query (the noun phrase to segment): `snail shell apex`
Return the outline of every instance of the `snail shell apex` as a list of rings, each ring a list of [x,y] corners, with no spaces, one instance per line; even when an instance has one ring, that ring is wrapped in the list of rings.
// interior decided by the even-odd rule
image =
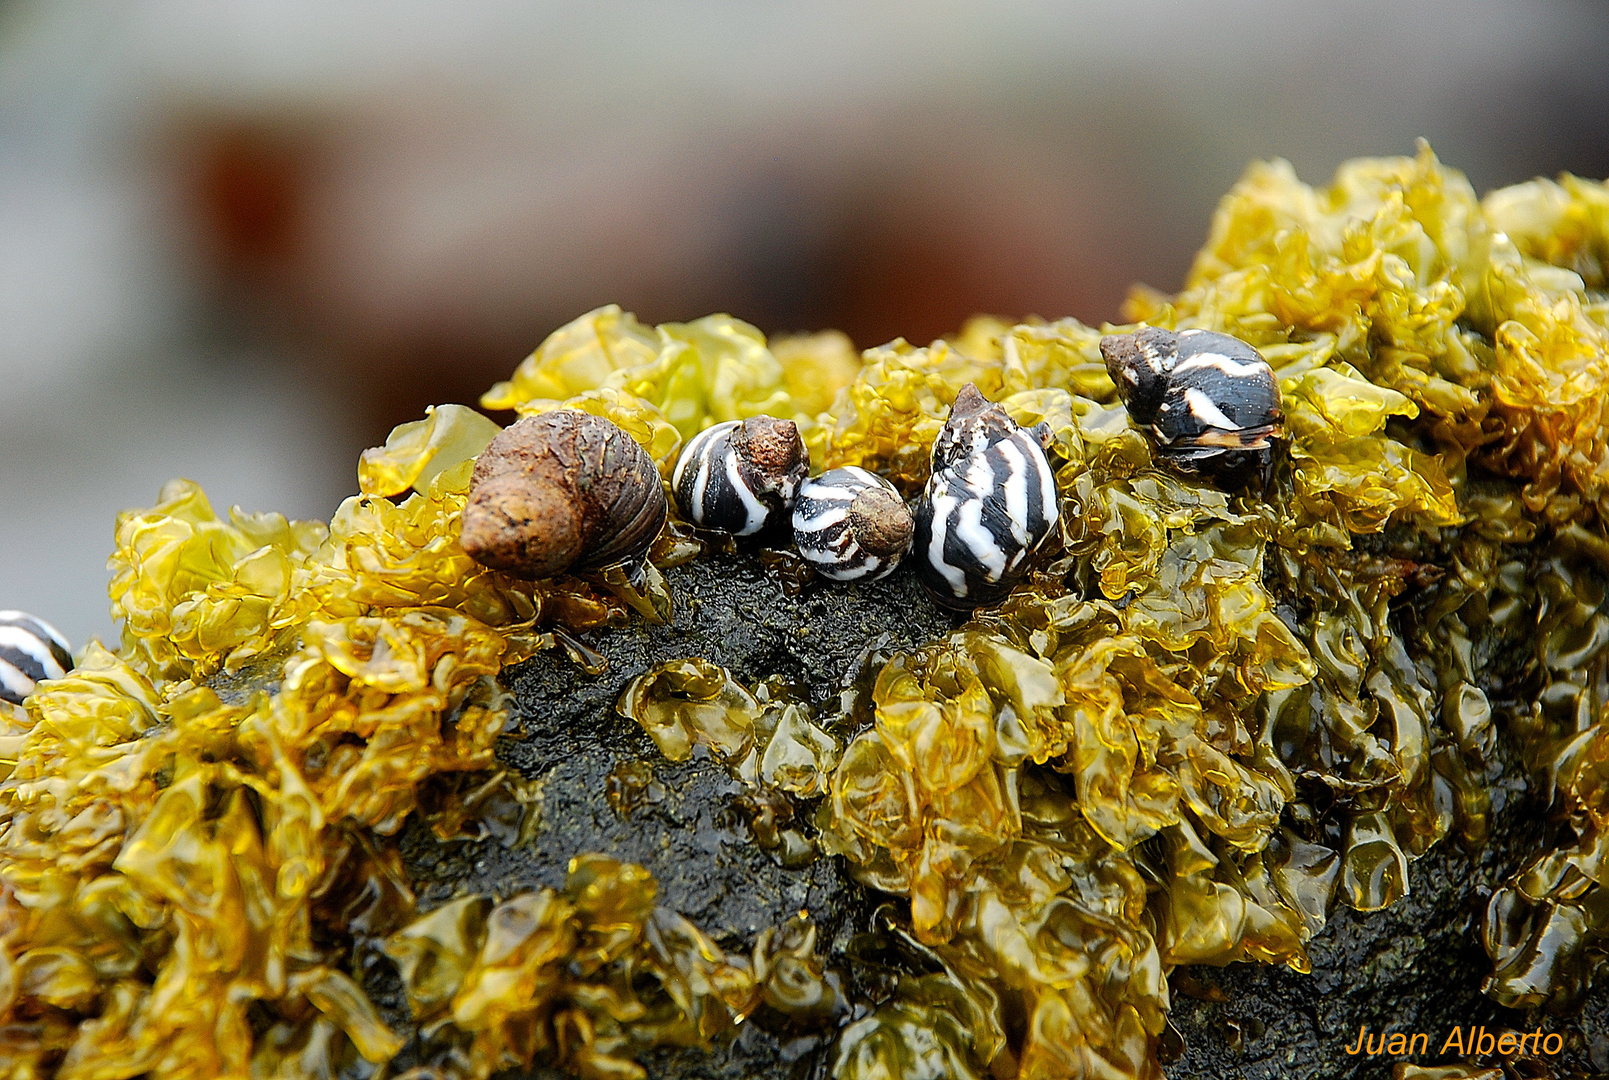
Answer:
[[[697,527],[745,536],[757,533],[778,514],[791,508],[809,469],[808,453],[794,421],[758,415],[742,421],[729,421],[711,426],[693,438],[684,449],[673,472],[672,485],[679,508],[687,519]]]
[[[463,516],[460,543],[476,562],[527,579],[549,578],[570,570],[589,570],[644,557],[668,516],[668,505],[657,468],[642,446],[609,420],[567,408],[521,419],[496,436],[477,460]]]
[[[55,628],[39,618],[17,610],[0,610],[0,700],[20,705],[41,680],[63,678],[74,665],[67,642]]]
[[[934,442],[932,450],[932,471],[943,470],[984,451],[989,445],[1020,432],[1020,428],[999,405],[988,401],[973,383],[968,382],[958,393],[947,421]]]
[[[886,480],[863,469],[851,466],[832,470],[802,483],[792,512],[795,543],[801,556],[821,575],[835,581],[874,580],[890,574],[910,546],[914,531],[913,517],[896,489]]]

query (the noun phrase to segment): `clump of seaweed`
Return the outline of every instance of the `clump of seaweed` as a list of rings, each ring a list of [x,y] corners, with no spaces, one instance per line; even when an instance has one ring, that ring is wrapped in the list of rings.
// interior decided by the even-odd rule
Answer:
[[[119,517],[110,592],[123,637],[0,718],[0,1065],[14,1077],[370,1075],[403,1046],[356,981],[355,939],[379,940],[397,965],[431,1076],[474,1077],[543,1061],[592,1077],[643,1076],[635,1055],[655,1045],[709,1045],[767,1011],[836,1035],[830,1067],[838,1078],[1158,1076],[1174,967],[1251,960],[1307,969],[1306,945],[1336,902],[1374,911],[1406,894],[1409,863],[1448,837],[1479,845],[1489,830],[1500,737],[1511,741],[1552,814],[1551,841],[1492,896],[1483,934],[1495,968],[1485,989],[1502,1004],[1570,1008],[1609,962],[1609,370],[1609,197],[1603,184],[1567,177],[1476,195],[1423,146],[1416,157],[1348,162],[1327,189],[1310,189],[1283,163],[1254,165],[1224,201],[1181,293],[1133,292],[1124,328],[977,318],[950,341],[853,351],[836,334],[774,342],[729,315],[650,328],[613,306],[563,326],[481,404],[531,414],[564,407],[606,416],[639,442],[666,478],[683,442],[710,424],[764,414],[795,420],[819,469],[856,464],[914,494],[957,392],[972,382],[1023,425],[1049,424],[1061,530],[1014,593],[935,642],[877,660],[867,698],[818,717],[776,685],[744,686],[704,658],[667,661],[632,683],[619,704],[673,761],[707,747],[752,788],[785,859],[834,854],[857,880],[891,898],[847,953],[866,1000],[824,963],[808,920],[765,931],[748,957],[731,955],[657,900],[651,876],[599,854],[578,857],[564,889],[461,899],[418,912],[393,839],[410,814],[450,837],[521,794],[492,753],[510,714],[497,674],[546,647],[598,662],[572,635],[632,618],[606,580],[518,580],[473,563],[456,540],[472,467],[497,427],[463,406],[443,405],[363,456],[359,489],[328,525],[213,510],[196,486],[176,480],[153,508]],[[1265,489],[1231,494],[1165,469],[1119,403],[1097,347],[1101,335],[1143,324],[1234,333],[1268,357],[1284,393],[1290,446]],[[650,554],[660,567],[697,556],[702,544],[673,519]]]
[[[425,1029],[428,1048],[473,1076],[549,1060],[588,1078],[645,1076],[630,1060],[632,1051],[658,1045],[696,1046],[727,1033],[758,1005],[768,972],[757,975],[748,958],[730,958],[686,919],[655,904],[656,883],[644,869],[595,854],[573,859],[564,889],[525,892],[494,905],[489,897],[469,896],[447,903],[392,934],[383,947],[398,965],[409,1007]]]

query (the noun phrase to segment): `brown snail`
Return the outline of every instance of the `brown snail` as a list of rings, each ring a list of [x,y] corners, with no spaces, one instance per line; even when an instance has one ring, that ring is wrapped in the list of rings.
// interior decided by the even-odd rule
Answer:
[[[587,413],[562,408],[520,420],[497,435],[479,457],[472,476],[468,501],[462,515],[461,546],[479,563],[524,579],[548,578],[570,571],[594,570],[624,562],[639,564],[667,518],[668,506],[657,467],[640,445],[611,421]]]

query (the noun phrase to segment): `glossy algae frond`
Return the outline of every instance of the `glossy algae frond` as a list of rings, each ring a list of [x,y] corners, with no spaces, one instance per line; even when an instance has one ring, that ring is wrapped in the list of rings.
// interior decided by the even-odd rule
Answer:
[[[110,592],[123,637],[115,653],[91,644],[75,670],[0,718],[0,978],[4,1072],[18,1077],[366,1075],[401,1045],[355,980],[354,937],[385,941],[435,1067],[462,1078],[541,1061],[594,1077],[642,1076],[634,1055],[653,1044],[708,1045],[756,1010],[773,1009],[835,1037],[829,1063],[839,1078],[1155,1076],[1173,965],[1254,960],[1306,967],[1305,944],[1335,902],[1376,910],[1405,894],[1408,863],[1448,836],[1483,842],[1504,732],[1555,808],[1559,837],[1493,895],[1484,928],[1497,1001],[1565,1008],[1582,997],[1609,940],[1609,617],[1606,613],[1609,198],[1603,185],[1566,176],[1476,196],[1424,148],[1417,157],[1349,162],[1326,189],[1306,187],[1283,162],[1254,166],[1224,200],[1181,294],[1133,293],[1134,322],[1228,331],[1256,344],[1276,369],[1284,394],[1290,443],[1266,492],[1231,495],[1162,470],[1116,400],[1090,326],[975,319],[952,340],[851,353],[838,335],[774,342],[727,315],[653,328],[610,306],[558,330],[482,404],[526,412],[579,407],[619,422],[667,473],[683,440],[709,423],[766,413],[799,420],[817,468],[861,464],[916,492],[954,394],[970,380],[1024,423],[1049,422],[1063,508],[1060,543],[1006,602],[876,670],[864,716],[818,716],[695,657],[660,665],[621,699],[673,759],[706,743],[750,786],[813,818],[814,842],[892,900],[847,957],[875,995],[857,1015],[804,920],[761,934],[750,957],[729,955],[656,900],[651,877],[601,856],[577,859],[565,889],[462,900],[419,914],[391,836],[415,812],[448,836],[517,784],[498,771],[492,751],[508,717],[498,671],[575,632],[632,618],[609,590],[572,578],[526,584],[478,567],[455,541],[470,465],[490,429],[447,405],[364,456],[360,490],[327,525],[213,510],[195,486],[175,481],[152,509],[119,518]],[[698,546],[674,520],[654,552],[661,565],[697,555]]]
[[[449,903],[391,935],[384,949],[397,962],[412,1014],[431,1031],[436,1053],[455,1054],[464,1071],[477,1076],[540,1058],[558,1061],[586,1077],[644,1077],[629,1055],[650,1045],[699,1045],[727,1033],[759,1004],[764,982],[747,958],[729,958],[685,918],[654,904],[657,884],[645,870],[595,854],[572,859],[564,889],[522,893],[495,905],[487,897],[466,897]]]

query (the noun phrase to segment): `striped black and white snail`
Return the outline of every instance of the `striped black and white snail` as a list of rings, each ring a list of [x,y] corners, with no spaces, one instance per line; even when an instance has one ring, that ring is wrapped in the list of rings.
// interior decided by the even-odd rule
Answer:
[[[835,581],[875,580],[890,574],[912,543],[913,519],[897,489],[885,479],[854,466],[835,469],[805,481],[799,488],[792,515],[795,543],[800,555],[822,576]]]
[[[608,419],[566,408],[521,419],[496,436],[478,458],[462,518],[461,545],[472,558],[484,565],[529,580],[552,577],[570,571],[594,570],[621,563],[640,564],[668,516],[668,505],[656,465],[638,443]]]
[[[799,485],[807,478],[809,456],[794,421],[761,416],[717,424],[699,433],[685,446],[673,473],[672,485],[680,512],[696,527],[744,536],[756,534],[778,515],[792,507]]]
[[[1147,327],[1133,333],[1102,337],[1099,345],[1107,368],[1133,421],[1149,432],[1161,461],[1184,473],[1205,473],[1226,487],[1240,486],[1272,462],[1272,440],[1280,434],[1283,419],[1280,390],[1272,368],[1254,347],[1230,335],[1197,329],[1178,331]]]
[[[0,610],[0,700],[20,705],[41,680],[62,678],[74,665],[67,642],[55,628],[37,617],[15,610]]]
[[[930,477],[916,510],[914,543],[920,580],[942,606],[963,610],[1002,599],[1026,571],[1027,560],[1049,537],[1059,517],[1054,475],[1044,451],[1049,429],[1042,425],[1025,432],[997,405],[988,402],[971,382],[958,393],[950,417],[934,443]]]

